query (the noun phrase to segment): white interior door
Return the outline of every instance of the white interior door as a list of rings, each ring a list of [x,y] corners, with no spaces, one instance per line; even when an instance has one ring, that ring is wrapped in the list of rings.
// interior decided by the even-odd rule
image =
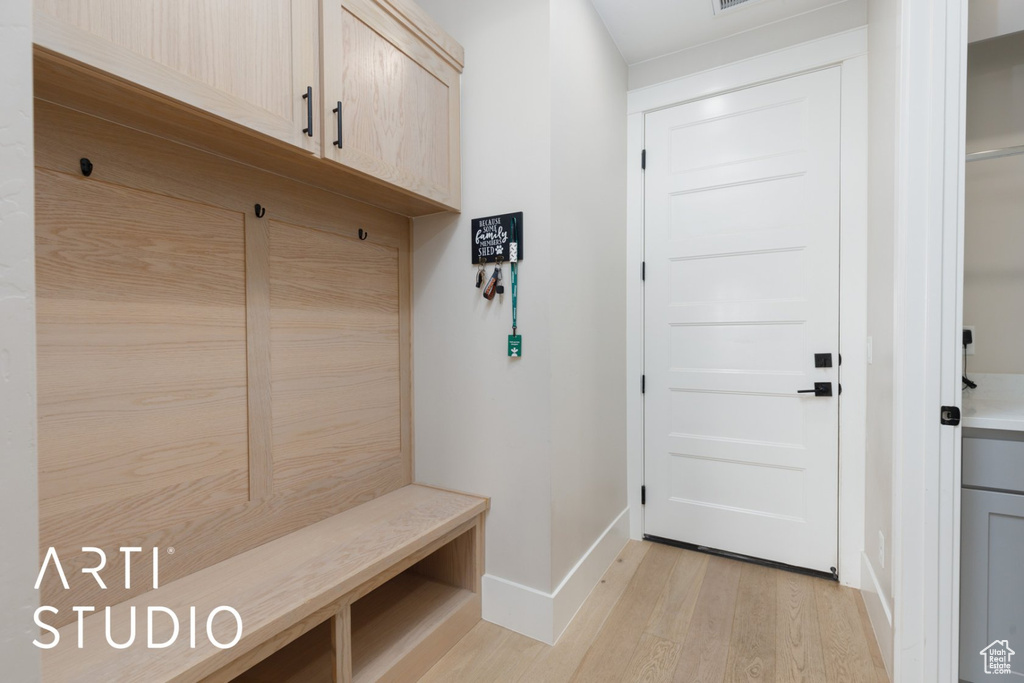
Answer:
[[[837,567],[838,531],[840,72],[837,67],[661,110],[646,116],[645,229],[645,534],[825,572]],[[813,389],[816,383],[831,383],[831,397],[797,392]],[[815,354],[831,354],[832,367],[816,367]]]

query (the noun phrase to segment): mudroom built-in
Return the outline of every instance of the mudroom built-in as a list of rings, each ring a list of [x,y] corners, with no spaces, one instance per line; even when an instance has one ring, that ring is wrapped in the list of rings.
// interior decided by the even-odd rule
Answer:
[[[1024,434],[1019,197],[1024,174],[1024,11],[1012,0],[4,0],[0,9],[0,637],[0,679],[14,683],[578,683],[656,682],[975,683],[1021,664]]]
[[[150,3],[36,2],[35,61],[36,270],[39,407],[40,622],[44,680],[370,681],[415,679],[480,619],[486,498],[413,484],[411,443],[410,215],[459,209],[459,79],[463,50],[414,5],[403,2],[296,2],[192,3],[167,13]]]

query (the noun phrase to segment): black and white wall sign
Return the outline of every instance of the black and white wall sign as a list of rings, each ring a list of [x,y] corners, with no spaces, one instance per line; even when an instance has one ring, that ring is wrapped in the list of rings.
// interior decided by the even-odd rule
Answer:
[[[508,214],[472,219],[471,224],[472,252],[472,264],[493,263],[499,261],[510,262],[509,247],[512,237],[514,227],[518,249],[518,259],[523,260],[523,212],[517,212]]]

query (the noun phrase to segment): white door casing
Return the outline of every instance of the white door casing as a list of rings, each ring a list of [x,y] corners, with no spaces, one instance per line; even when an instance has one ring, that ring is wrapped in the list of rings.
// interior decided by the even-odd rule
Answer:
[[[838,531],[840,68],[831,68],[656,111],[645,116],[645,319],[644,476],[646,491],[644,533],[830,573],[837,565]],[[797,393],[817,382],[832,382],[832,398]],[[814,368],[814,353],[832,353],[832,368]]]

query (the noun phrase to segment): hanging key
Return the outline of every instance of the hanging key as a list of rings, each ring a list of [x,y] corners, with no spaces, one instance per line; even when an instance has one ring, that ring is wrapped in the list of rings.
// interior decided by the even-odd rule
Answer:
[[[496,266],[492,274],[483,290],[482,295],[486,300],[492,300],[497,292],[496,289],[500,275],[500,271]]]

